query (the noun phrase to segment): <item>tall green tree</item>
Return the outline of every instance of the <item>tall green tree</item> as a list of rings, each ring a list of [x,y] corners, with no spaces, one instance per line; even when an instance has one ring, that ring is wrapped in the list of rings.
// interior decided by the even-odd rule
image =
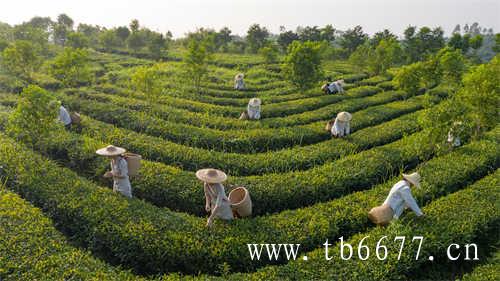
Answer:
[[[376,74],[382,74],[386,72],[390,68],[402,62],[403,56],[403,52],[401,47],[398,41],[390,37],[387,39],[382,39],[368,58],[368,69],[371,73]]]
[[[201,83],[205,78],[208,73],[208,64],[211,59],[211,55],[206,47],[205,42],[194,39],[190,39],[188,46],[188,50],[184,58],[184,63],[186,67],[188,77],[193,83],[193,85],[199,93],[201,89]]]
[[[68,15],[64,14],[60,14],[57,19],[57,22],[54,24],[53,29],[53,37],[55,43],[64,46],[66,43],[68,35],[72,30],[73,32],[73,26],[74,22]]]
[[[72,32],[68,34],[67,40],[67,44],[69,47],[76,48],[85,48],[89,47],[90,43],[90,41],[83,33],[79,32]]]
[[[287,54],[284,60],[283,72],[287,79],[298,87],[305,88],[312,86],[323,78],[323,74],[321,58],[321,44],[317,42],[309,42],[311,41],[304,42],[294,41],[289,45]]]
[[[62,124],[56,121],[59,107],[54,95],[34,85],[30,85],[23,90],[18,101],[16,109],[10,114],[6,130],[9,135],[35,148],[41,148],[43,141],[51,132],[62,129]]]
[[[106,31],[102,31],[99,35],[99,43],[108,51],[110,51],[120,46],[120,40],[117,36],[114,30],[104,30]]]
[[[18,40],[13,43],[9,46],[4,49],[2,53],[2,58],[1,63],[4,68],[11,73],[19,76],[30,81],[32,80],[32,76],[33,72],[37,71],[41,65],[41,61],[42,62],[38,47],[31,42],[22,40]]]
[[[147,100],[150,105],[151,113],[153,113],[152,109],[158,98],[161,93],[161,78],[160,74],[161,66],[157,64],[150,67],[144,66],[138,67],[131,77],[131,85],[133,89],[141,92],[145,95]]]
[[[355,51],[357,47],[361,45],[368,39],[368,35],[364,33],[364,32],[361,26],[357,26],[352,29],[347,29],[349,30],[345,31],[341,38],[340,44],[343,48],[347,50],[348,54],[350,54]]]
[[[87,51],[83,49],[74,49],[69,47],[65,47],[63,52],[56,56],[50,64],[48,71],[50,75],[59,80],[67,87],[72,87],[90,84],[94,78],[94,74],[90,67],[90,62]]]
[[[278,36],[277,42],[281,48],[283,52],[286,52],[288,48],[288,47],[293,41],[300,40],[300,39],[299,35],[292,31],[286,31],[284,27],[283,27],[280,34]]]
[[[247,36],[246,39],[250,48],[250,52],[256,53],[258,50],[266,45],[267,38],[270,36],[269,32],[266,27],[262,27],[258,24],[254,24],[249,27],[249,28],[247,32]]]

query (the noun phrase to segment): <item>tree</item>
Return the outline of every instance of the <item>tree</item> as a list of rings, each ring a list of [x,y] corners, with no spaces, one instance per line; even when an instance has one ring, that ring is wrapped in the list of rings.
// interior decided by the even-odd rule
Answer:
[[[137,52],[145,46],[146,46],[146,41],[145,43],[144,36],[138,31],[131,33],[127,39],[127,47],[134,51],[132,52]]]
[[[453,50],[449,48],[443,48],[437,55],[439,62],[440,71],[445,82],[449,83],[447,84],[458,85],[460,82],[464,73],[465,73],[466,69],[465,59],[462,54],[460,50]]]
[[[364,33],[361,26],[357,26],[352,29],[347,29],[349,30],[345,31],[340,42],[341,46],[348,51],[348,55],[355,51],[357,47],[361,45],[367,40],[368,36],[368,35]]]
[[[156,64],[150,67],[146,66],[137,67],[137,69],[131,77],[131,82],[132,88],[141,92],[145,95],[148,102],[152,110],[154,104],[158,97],[161,92],[160,73],[160,65]]]
[[[190,39],[188,46],[188,50],[184,59],[184,63],[187,70],[187,74],[192,81],[194,86],[199,93],[201,84],[208,72],[208,63],[211,59],[211,55],[205,46],[204,42],[198,41],[200,40]]]
[[[295,32],[291,31],[284,31],[280,33],[278,37],[277,42],[279,44],[283,51],[286,51],[288,47],[292,42],[300,39],[298,35]]]
[[[263,56],[264,57],[264,61],[268,64],[276,63],[278,61],[279,51],[277,47],[275,45],[269,44],[269,45],[264,47],[259,50],[259,54]]]
[[[355,51],[349,56],[349,62],[355,65],[360,69],[363,69],[367,67],[371,57],[373,56],[373,49],[371,45],[367,43],[366,43],[357,47]]]
[[[228,45],[232,40],[231,33],[233,32],[227,27],[223,27],[223,28],[219,30],[220,31],[216,33],[215,38],[215,43],[216,49],[222,51],[226,52],[228,47]]]
[[[268,28],[262,27],[258,24],[254,24],[248,29],[247,33],[247,37],[246,39],[250,48],[251,52],[255,53],[261,48],[265,46],[268,36],[269,38],[269,33],[267,29]]]
[[[88,84],[93,81],[94,75],[91,70],[87,51],[82,49],[74,49],[67,46],[60,54],[53,59],[49,66],[49,74],[63,83],[67,87],[73,87]]]
[[[139,31],[139,26],[140,28],[139,21],[137,19],[133,19],[135,20],[132,20],[129,26],[130,26],[130,29],[132,33],[135,33]]]
[[[403,55],[401,47],[398,41],[390,37],[387,39],[382,39],[371,54],[373,55],[368,58],[368,68],[371,73],[376,74],[382,74],[386,72],[390,68],[400,63],[402,60]]]
[[[330,25],[327,25],[323,28],[321,30],[321,35],[320,33],[321,39],[322,41],[326,41],[330,43],[334,41],[335,39],[335,35],[336,31],[334,27],[333,29],[333,26],[329,24]]]
[[[32,73],[36,71],[40,66],[42,61],[39,55],[39,49],[31,42],[22,40],[18,40],[13,43],[9,46],[4,49],[2,53],[2,65],[6,70],[15,75],[18,75],[23,78],[31,81],[32,77]]]
[[[398,37],[387,29],[385,29],[381,32],[379,32],[375,33],[373,37],[370,41],[371,45],[376,47],[377,46],[379,45],[380,41],[385,40],[398,40]]]
[[[162,58],[162,56],[166,55],[167,46],[167,42],[163,35],[158,33],[153,33],[151,36],[150,40],[148,42],[148,48],[152,55],[154,59],[158,60],[158,59]]]
[[[89,44],[94,47],[97,47],[100,42],[99,37],[101,32],[101,28],[99,26],[95,26],[80,23],[77,28],[77,32],[84,34],[89,40]]]
[[[454,130],[455,137],[459,137],[463,142],[470,138],[477,138],[485,131],[497,125],[499,121],[498,105],[500,101],[499,97],[500,89],[500,58],[498,55],[487,64],[480,65],[464,76],[463,81],[463,86],[457,92],[452,94],[449,98],[431,109],[426,111],[419,120],[421,126],[427,129],[427,142],[441,150],[447,147],[446,142],[446,137],[451,128],[459,126],[459,130]]]
[[[115,32],[112,30],[105,30],[99,34],[99,41],[102,46],[108,51],[110,51],[115,48],[120,46],[120,40],[117,36]]]
[[[294,84],[302,88],[306,88],[321,80],[323,78],[323,74],[321,62],[321,48],[320,43],[307,41],[305,42],[294,41],[289,45],[287,54],[284,60],[284,64],[283,69],[285,77]]]
[[[73,48],[85,48],[89,47],[90,42],[88,38],[82,33],[78,32],[70,32],[67,38],[67,45]]]
[[[410,96],[415,95],[418,91],[420,87],[421,83],[421,77],[424,70],[422,62],[418,62],[409,65],[403,66],[397,71],[393,81],[394,81],[397,87],[407,92]]]
[[[497,53],[500,53],[500,33],[496,33],[498,34],[495,34],[495,45],[493,47],[493,51]]]
[[[483,36],[479,34],[470,39],[469,42],[470,47],[476,51],[482,46],[483,42]]]
[[[13,40],[20,40],[32,42],[33,44],[43,52],[45,50],[48,43],[48,39],[49,35],[47,31],[39,28],[36,28],[28,24],[23,24],[17,25],[13,28]]]
[[[57,21],[54,25],[53,28],[54,35],[54,42],[57,44],[64,46],[66,43],[68,34],[73,30],[73,26],[74,22],[73,21],[70,17],[65,14],[60,14],[57,19]]]
[[[116,35],[121,41],[123,43],[125,43],[126,40],[130,34],[131,33],[127,26],[121,26],[119,27],[117,27],[115,31]]]
[[[306,41],[312,41],[316,42],[321,41],[322,37],[321,35],[321,31],[318,26],[312,26],[314,27],[307,26],[305,27],[298,27],[297,29],[297,33],[301,41],[305,42]]]
[[[17,106],[13,113],[9,117],[6,130],[8,134],[22,142],[35,148],[40,148],[42,141],[53,131],[63,129],[62,125],[57,121],[58,105],[56,101],[55,96],[35,85],[30,85],[23,90],[18,101]]]

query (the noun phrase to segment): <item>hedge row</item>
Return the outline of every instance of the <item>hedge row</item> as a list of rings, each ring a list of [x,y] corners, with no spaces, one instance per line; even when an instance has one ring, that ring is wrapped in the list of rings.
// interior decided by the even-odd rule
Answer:
[[[253,201],[257,202],[254,207],[254,215],[260,215],[277,212],[288,209],[294,209],[337,198],[351,192],[364,189],[384,180],[389,176],[395,173],[402,167],[409,168],[428,158],[434,149],[426,145],[416,145],[420,142],[421,132],[383,146],[377,147],[331,162],[303,171],[298,171],[276,174],[266,174],[258,176],[238,177],[231,177],[227,185],[236,184],[246,186],[251,192]],[[134,179],[133,183],[135,196],[142,198],[158,206],[165,206],[174,210],[187,212],[195,214],[204,214],[203,204],[204,195],[199,182],[192,172],[188,172],[157,162],[143,161],[143,166],[140,177]],[[63,161],[81,174],[98,180],[108,166],[104,159],[99,159],[94,153],[98,147],[103,145],[90,138],[74,135],[56,135],[51,137],[45,148],[53,158]]]
[[[500,250],[497,251],[487,264],[480,266],[476,268],[470,273],[463,276],[462,281],[496,281],[500,280]]]
[[[317,122],[305,125],[267,129],[235,130],[222,131],[208,128],[202,128],[191,125],[170,122],[150,115],[145,112],[140,112],[109,104],[66,95],[61,97],[71,109],[81,112],[99,120],[142,133],[163,138],[170,141],[190,146],[228,152],[251,153],[282,149],[288,147],[316,143],[330,138],[328,133],[324,131],[324,122]],[[372,103],[365,101],[348,101],[329,108],[332,112],[329,117],[342,110],[354,112],[374,104],[380,104],[380,100],[372,99]],[[406,101],[408,113],[422,108],[423,97],[419,96]],[[398,115],[405,113],[401,111]]]
[[[0,237],[0,280],[7,280],[139,280],[143,280],[140,277],[114,267],[92,257],[90,252],[78,249],[70,245],[63,236],[55,229],[51,220],[44,216],[42,212],[25,201],[17,195],[0,188]]]
[[[356,235],[345,242],[356,247],[364,237],[368,236],[363,245],[369,245],[371,251],[369,260],[361,260],[354,254],[352,259],[342,261],[338,243],[330,247],[329,256],[334,259],[326,261],[324,249],[317,250],[307,253],[308,260],[303,262],[301,258],[284,266],[270,266],[252,274],[236,274],[219,278],[223,280],[280,280],[289,279],[291,275],[296,280],[407,280],[412,279],[412,273],[432,263],[444,263],[449,261],[446,255],[446,248],[453,243],[464,245],[468,243],[478,243],[482,241],[491,239],[490,235],[498,235],[500,189],[496,188],[500,183],[500,173],[498,169],[494,174],[479,181],[465,189],[435,201],[422,209],[426,217],[420,218],[410,215],[386,228],[378,227],[370,231]],[[386,240],[382,241],[388,250],[387,258],[382,261],[375,257],[375,247],[378,240],[387,235]],[[407,238],[400,260],[398,260],[400,241],[393,242],[396,236],[403,236]],[[415,260],[419,242],[410,243],[414,236],[423,236],[424,240],[420,250],[420,258]],[[430,255],[434,255],[434,261],[427,260]],[[207,280],[208,276],[199,278]],[[381,255],[385,254],[382,249]]]
[[[110,103],[117,106],[124,107],[139,111],[153,112],[164,120],[175,122],[186,123],[206,127],[220,129],[259,128],[266,127],[266,124],[270,123],[274,124],[284,118],[288,118],[288,116],[282,117],[264,119],[260,121],[243,121],[233,117],[226,117],[214,115],[207,117],[207,113],[193,112],[166,105],[157,104],[152,106],[142,98],[123,97],[114,95],[94,93],[91,91],[79,89],[77,96],[87,99],[94,99],[106,103]],[[368,99],[366,103],[383,102],[387,100],[391,101],[402,97],[402,93],[383,93],[377,94],[370,91],[355,91],[344,96],[337,96],[338,107],[343,105],[342,101],[352,100],[356,103],[360,103],[361,98],[374,95],[374,99]],[[307,112],[309,116],[316,117],[317,110]],[[323,111],[324,107],[317,109]]]
[[[299,113],[320,108],[342,100],[349,95],[323,95],[318,97],[311,97],[299,100],[293,100],[284,102],[269,104],[262,104],[262,118],[267,118],[276,117]],[[237,118],[246,107],[246,105],[239,107],[215,105],[187,99],[180,97],[173,97],[169,95],[168,91],[155,98],[158,104],[181,109],[186,109],[190,111],[207,113]],[[114,87],[112,88],[107,88],[108,93],[134,99],[145,100],[144,94],[126,89]],[[372,86],[365,86],[349,90],[348,92],[353,92],[354,96],[372,95],[382,90]]]
[[[331,139],[308,146],[302,146],[270,152],[250,154],[227,153],[190,147],[170,142],[160,138],[137,133],[133,131],[116,127],[109,124],[85,117],[82,123],[82,133],[105,142],[126,147],[131,150],[141,154],[147,159],[177,166],[185,170],[195,171],[204,167],[212,167],[224,170],[232,175],[250,175],[266,173],[276,173],[308,169],[348,154],[391,142],[407,134],[414,132],[418,129],[418,125],[415,121],[419,114],[404,115],[400,118],[396,115],[407,113],[408,109],[404,102],[390,103],[385,107],[379,106],[366,109],[353,114],[354,118],[352,126],[354,133],[344,139]],[[397,119],[384,123],[387,119],[397,117]]]
[[[179,213],[172,213],[165,209],[159,209],[135,199],[130,200],[114,194],[78,177],[67,169],[57,167],[54,163],[44,160],[24,147],[0,135],[0,162],[4,169],[4,175],[11,179],[9,185],[18,192],[36,205],[43,206],[47,213],[74,239],[113,262],[118,262],[140,270],[144,273],[175,271],[190,272],[211,272],[223,263],[228,263],[233,270],[248,270],[259,265],[249,260],[245,247],[235,247],[254,241],[273,241],[295,236],[311,248],[319,246],[313,242],[324,239],[325,232],[319,230],[328,229],[328,233],[338,236],[340,229],[352,225],[352,232],[367,224],[366,210],[376,202],[381,200],[391,184],[386,184],[371,191],[350,195],[352,200],[342,201],[335,201],[300,210],[284,212],[273,216],[256,218],[251,220],[238,220],[229,225],[220,222],[208,233],[203,225],[204,221]],[[426,201],[453,191],[474,178],[483,175],[498,165],[497,143],[490,141],[481,141],[461,148],[447,156],[433,160],[420,169],[424,177],[426,193],[416,198]],[[357,220],[362,221],[361,225],[352,223],[353,214],[357,214]]]

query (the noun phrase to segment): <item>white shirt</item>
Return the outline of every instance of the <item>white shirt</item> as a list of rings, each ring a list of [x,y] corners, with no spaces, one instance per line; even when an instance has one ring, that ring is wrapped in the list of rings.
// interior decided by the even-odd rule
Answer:
[[[210,200],[210,206],[212,211],[217,205],[218,209],[217,213],[215,216],[224,220],[229,220],[233,219],[233,215],[230,201],[229,200],[225,193],[225,190],[223,185],[219,183],[209,185],[205,183],[205,187]]]
[[[331,129],[331,133],[333,136],[340,137],[346,136],[350,134],[350,122],[344,122],[337,119],[339,118],[336,118],[334,123]]]
[[[403,212],[408,207],[415,212],[417,216],[421,216],[423,214],[413,196],[412,195],[410,187],[408,182],[404,180],[401,180],[394,185],[391,189],[388,196],[383,204],[388,204],[394,212],[394,218],[397,219]]]
[[[448,135],[447,142],[451,144],[452,144],[453,147],[457,147],[461,145],[461,141],[460,137],[455,137],[451,131],[449,133],[448,131]]]
[[[71,124],[71,118],[69,112],[62,106],[60,106],[59,117],[59,121],[63,123],[65,126]]]
[[[113,177],[114,182],[113,183],[113,190],[122,194],[127,197],[132,198],[132,193],[131,186],[128,174],[128,166],[127,162],[123,157],[119,157],[116,162],[111,160],[111,168],[113,173],[121,177],[121,178],[117,177]]]
[[[336,81],[331,83],[328,86],[328,88],[332,93],[336,91],[338,93],[343,93],[344,91],[340,83],[341,82]]]
[[[250,120],[251,119],[260,119],[261,115],[260,113],[261,109],[261,106],[252,106],[248,105],[247,108],[247,112]]]

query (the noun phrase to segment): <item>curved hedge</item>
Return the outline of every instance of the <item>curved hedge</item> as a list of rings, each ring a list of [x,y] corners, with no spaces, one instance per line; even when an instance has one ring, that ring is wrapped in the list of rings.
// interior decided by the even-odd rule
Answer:
[[[143,278],[111,266],[91,256],[90,252],[84,251],[71,246],[63,235],[55,229],[51,220],[44,216],[40,210],[32,206],[17,195],[0,188],[0,237],[0,279],[5,280],[143,280]]]
[[[497,251],[487,264],[482,265],[477,267],[471,272],[463,276],[461,280],[464,281],[496,281],[500,280],[500,251]]]
[[[204,219],[196,219],[181,213],[172,213],[167,210],[155,208],[139,200],[134,199],[130,200],[112,193],[76,176],[67,169],[58,167],[53,163],[45,160],[4,136],[0,136],[0,162],[4,169],[4,174],[10,178],[9,186],[37,205],[43,206],[49,216],[53,217],[59,225],[79,242],[102,255],[108,260],[121,263],[148,272],[182,271],[187,272],[211,272],[216,266],[226,262],[235,270],[258,266],[246,256],[246,247],[234,247],[253,241],[269,241],[281,237],[291,237],[295,235],[308,246],[318,247],[314,242],[325,238],[325,232],[318,230],[330,227],[328,231],[339,234],[339,230],[349,225],[353,227],[351,231],[355,231],[367,224],[366,210],[376,202],[381,200],[388,189],[389,183],[367,192],[352,194],[348,204],[335,201],[300,210],[286,212],[268,217],[262,217],[249,220],[238,220],[229,225],[218,223],[209,235],[203,224]],[[463,147],[448,155],[431,161],[420,168],[426,182],[426,193],[420,194],[418,198],[427,201],[457,189],[468,181],[485,174],[498,166],[497,143],[493,141],[480,141]],[[340,218],[360,220],[361,224],[343,222]],[[336,208],[338,216],[330,216]],[[305,222],[310,225],[304,229]],[[264,231],[254,231],[260,228]]]
[[[99,120],[132,130],[190,146],[229,152],[252,153],[280,149],[297,145],[303,145],[315,143],[328,139],[329,135],[324,130],[324,124],[321,122],[285,128],[271,129],[257,129],[241,131],[232,130],[224,131],[206,128],[201,128],[185,124],[180,124],[166,121],[143,112],[132,111],[121,107],[101,103],[97,101],[87,100],[70,96],[63,96],[62,99],[73,109],[81,112]],[[352,112],[373,105],[365,101],[347,101],[331,107],[327,110],[337,112],[343,110]],[[406,101],[408,107],[413,107],[412,111],[422,108],[423,97],[419,96]],[[376,98],[372,103],[379,104]]]
[[[420,269],[429,263],[427,256],[434,255],[434,263],[444,262],[448,260],[445,255],[447,246],[453,243],[461,245],[482,240],[487,240],[490,234],[498,235],[498,215],[500,211],[500,188],[491,188],[500,185],[500,173],[498,169],[494,174],[483,179],[462,190],[435,201],[422,209],[426,216],[420,219],[410,215],[386,228],[378,227],[370,231],[356,235],[345,242],[357,247],[361,239],[368,236],[364,241],[364,245],[370,245],[371,251],[382,236],[387,236],[387,241],[394,241],[395,236],[404,236],[408,239],[415,236],[423,236],[425,240],[421,247],[419,260],[415,260],[418,244],[407,241],[400,260],[397,260],[400,242],[385,242],[389,253],[387,259],[382,261],[377,259],[372,250],[369,260],[361,260],[354,255],[349,261],[341,260],[338,245],[331,245],[329,255],[334,259],[326,261],[324,255],[324,248],[307,253],[308,261],[300,259],[279,267],[271,266],[252,274],[236,274],[219,278],[223,280],[277,280],[286,279],[292,276],[297,280],[342,280],[346,278],[350,280],[403,280],[412,279],[411,272]],[[210,279],[207,275],[199,279]]]

